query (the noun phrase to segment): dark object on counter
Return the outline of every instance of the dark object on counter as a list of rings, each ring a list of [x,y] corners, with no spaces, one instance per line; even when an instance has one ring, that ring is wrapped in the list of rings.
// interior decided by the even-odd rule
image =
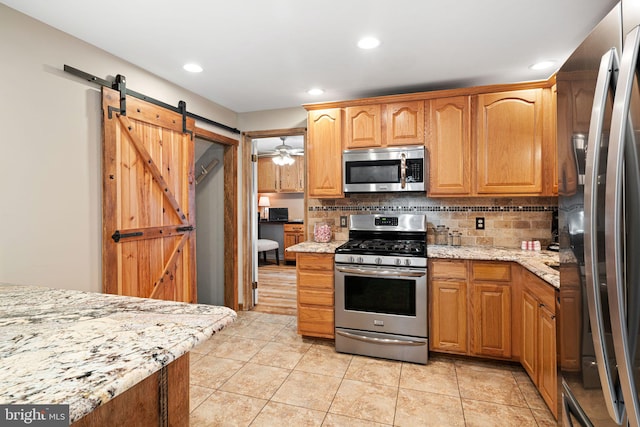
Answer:
[[[559,243],[550,243],[552,244],[548,245],[547,250],[557,252],[559,252]]]
[[[288,208],[270,208],[269,211],[269,221],[288,221]]]

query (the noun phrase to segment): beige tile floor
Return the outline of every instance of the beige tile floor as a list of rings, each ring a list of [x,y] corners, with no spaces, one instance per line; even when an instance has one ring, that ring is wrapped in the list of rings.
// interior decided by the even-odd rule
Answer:
[[[525,372],[520,366],[432,355],[427,366],[337,353],[332,341],[303,338],[297,335],[295,317],[255,312],[239,312],[239,320],[191,352],[190,425],[195,426],[402,426],[556,426],[555,421]]]

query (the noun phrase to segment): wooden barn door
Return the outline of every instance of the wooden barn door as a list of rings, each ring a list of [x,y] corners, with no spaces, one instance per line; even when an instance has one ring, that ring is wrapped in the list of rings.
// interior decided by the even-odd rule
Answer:
[[[189,302],[196,302],[195,234],[195,205],[194,144],[191,133],[183,133],[183,117],[179,114],[132,97],[126,97],[126,115],[119,114],[120,103],[119,92],[104,87],[103,95],[103,289],[106,293]],[[192,133],[195,128],[194,119],[187,118],[184,126]]]

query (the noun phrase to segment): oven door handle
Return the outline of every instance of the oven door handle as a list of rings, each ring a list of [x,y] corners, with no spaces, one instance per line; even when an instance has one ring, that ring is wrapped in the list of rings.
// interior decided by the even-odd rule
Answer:
[[[382,338],[370,337],[365,336],[351,333],[339,330],[336,330],[336,334],[341,335],[347,338],[373,343],[385,345],[401,345],[416,346],[420,346],[427,345],[425,341],[402,340]]]
[[[383,270],[374,268],[370,269],[362,267],[355,267],[335,266],[336,270],[340,272],[345,273],[364,275],[369,275],[374,274],[380,276],[386,276],[409,277],[422,277],[426,275],[426,271],[404,270]]]

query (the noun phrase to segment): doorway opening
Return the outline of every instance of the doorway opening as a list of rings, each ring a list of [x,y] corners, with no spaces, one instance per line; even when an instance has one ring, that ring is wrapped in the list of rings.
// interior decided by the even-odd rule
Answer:
[[[245,258],[250,261],[245,264],[244,276],[245,280],[243,291],[244,309],[272,313],[294,315],[296,311],[296,285],[295,258],[284,250],[298,241],[291,239],[293,226],[297,230],[294,239],[304,240],[303,225],[306,221],[306,201],[304,195],[306,184],[306,169],[304,153],[306,138],[306,129],[302,128],[250,132],[245,134],[243,144],[245,176],[244,197],[247,214],[244,226]],[[262,252],[258,253],[258,242],[260,238],[260,249],[271,248]],[[289,161],[281,162],[282,158],[289,158]]]
[[[201,226],[212,228],[217,224],[223,224],[222,241],[222,249],[217,245],[216,250],[216,257],[222,257],[222,265],[221,269],[223,276],[222,297],[223,305],[238,311],[239,306],[238,293],[238,266],[237,262],[238,246],[238,228],[237,223],[238,213],[237,190],[238,169],[237,165],[239,141],[196,126],[194,135],[196,142],[204,152],[200,157],[201,162],[196,162],[196,167],[193,179],[200,182],[195,187],[202,186],[200,190],[196,189],[196,194],[208,186],[207,181],[213,178],[206,176],[210,173],[214,174],[216,170],[220,169],[217,186],[222,185],[224,191],[218,192],[214,202],[221,204],[223,212],[221,217],[219,212],[213,217],[207,218],[207,213],[202,214],[200,218],[196,217],[197,226],[196,231]],[[218,284],[214,292],[206,291],[206,287],[211,287],[211,282],[202,284],[204,293],[214,293],[216,300],[220,300],[220,289]],[[197,262],[198,276],[203,268],[212,261],[199,257]],[[195,202],[198,216],[202,207],[198,207],[199,202]],[[215,147],[210,154],[205,153],[211,146]],[[203,169],[211,169],[203,175]],[[198,288],[200,288],[200,277],[198,277]],[[202,292],[198,289],[198,296]],[[204,222],[209,224],[204,226]]]

